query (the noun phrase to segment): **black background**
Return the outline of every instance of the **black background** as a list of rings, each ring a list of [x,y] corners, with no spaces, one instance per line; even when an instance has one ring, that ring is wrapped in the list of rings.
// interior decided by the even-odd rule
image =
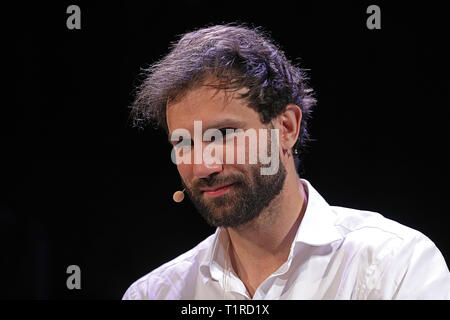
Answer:
[[[99,2],[18,3],[3,12],[8,39],[13,43],[3,51],[12,51],[13,59],[4,61],[13,68],[14,89],[6,93],[14,102],[2,105],[2,124],[3,196],[0,202],[1,298],[62,299],[120,299],[130,284],[156,267],[191,248],[214,231],[199,216],[189,201],[175,205],[170,196],[181,186],[178,174],[170,159],[170,148],[163,133],[150,128],[140,131],[131,127],[128,108],[141,69],[166,54],[169,43],[185,32],[207,25],[237,21],[264,27],[291,59],[310,69],[311,85],[316,91],[318,103],[309,127],[314,141],[306,158],[304,175],[330,204],[375,211],[422,232],[433,240],[449,263],[450,254],[447,182],[448,74],[443,64],[449,58],[443,51],[449,35],[445,30],[445,10],[435,2],[401,3],[323,1],[190,1]],[[70,264],[80,265],[82,278],[82,290],[67,290],[66,269]],[[66,9],[72,3],[81,7],[81,30],[68,30]],[[368,30],[366,7],[377,3],[381,9],[381,30]]]

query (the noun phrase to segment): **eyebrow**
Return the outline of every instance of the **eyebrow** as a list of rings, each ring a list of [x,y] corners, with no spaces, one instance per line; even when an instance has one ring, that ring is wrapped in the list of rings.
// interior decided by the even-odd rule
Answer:
[[[239,120],[230,118],[226,118],[213,123],[205,127],[202,126],[203,131],[205,131],[209,129],[220,129],[226,127],[231,127],[240,128],[245,127],[247,123],[244,121]],[[173,145],[173,141],[171,141],[172,132],[170,132],[168,136],[168,142]]]
[[[215,122],[208,126],[203,128],[204,132],[205,131],[212,128],[218,128],[216,129],[227,127],[245,127],[247,122],[234,119],[227,119],[229,118]]]

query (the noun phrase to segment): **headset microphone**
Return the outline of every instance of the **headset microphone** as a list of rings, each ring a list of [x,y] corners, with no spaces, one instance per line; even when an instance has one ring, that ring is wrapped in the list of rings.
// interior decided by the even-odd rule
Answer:
[[[173,195],[173,200],[178,203],[182,201],[183,201],[184,197],[184,193],[185,189],[181,190],[183,191],[176,191]]]

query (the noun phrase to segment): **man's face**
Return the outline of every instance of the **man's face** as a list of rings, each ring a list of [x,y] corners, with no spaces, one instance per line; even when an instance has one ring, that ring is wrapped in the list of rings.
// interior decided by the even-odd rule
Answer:
[[[261,164],[259,160],[254,164],[249,164],[250,154],[249,139],[243,144],[229,144],[225,141],[234,141],[239,132],[224,137],[221,147],[223,153],[222,162],[218,160],[209,163],[205,161],[185,163],[179,163],[177,167],[187,192],[197,209],[211,226],[235,227],[250,221],[258,216],[282,190],[286,174],[285,168],[281,162],[277,171],[270,175],[261,175]],[[237,97],[243,90],[232,93],[206,86],[201,86],[191,90],[179,100],[169,104],[167,111],[167,122],[169,130],[169,140],[175,129],[186,129],[194,137],[194,121],[201,121],[203,134],[207,129],[217,129],[225,134],[227,129],[255,130],[259,141],[259,129],[264,129],[269,131],[266,139],[267,149],[271,151],[270,132],[270,126],[261,123],[258,112],[247,106],[245,101]],[[213,142],[192,138],[191,150],[192,160],[196,149],[205,148]],[[244,164],[238,164],[237,155],[244,151],[246,160]],[[224,161],[229,153],[234,155],[234,162]]]

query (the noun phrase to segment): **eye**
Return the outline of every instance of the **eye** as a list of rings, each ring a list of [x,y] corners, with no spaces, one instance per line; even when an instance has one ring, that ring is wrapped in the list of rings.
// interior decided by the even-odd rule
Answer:
[[[222,133],[222,134],[224,137],[230,134],[234,133],[235,129],[236,128],[227,127],[229,128],[222,128],[218,130]]]

